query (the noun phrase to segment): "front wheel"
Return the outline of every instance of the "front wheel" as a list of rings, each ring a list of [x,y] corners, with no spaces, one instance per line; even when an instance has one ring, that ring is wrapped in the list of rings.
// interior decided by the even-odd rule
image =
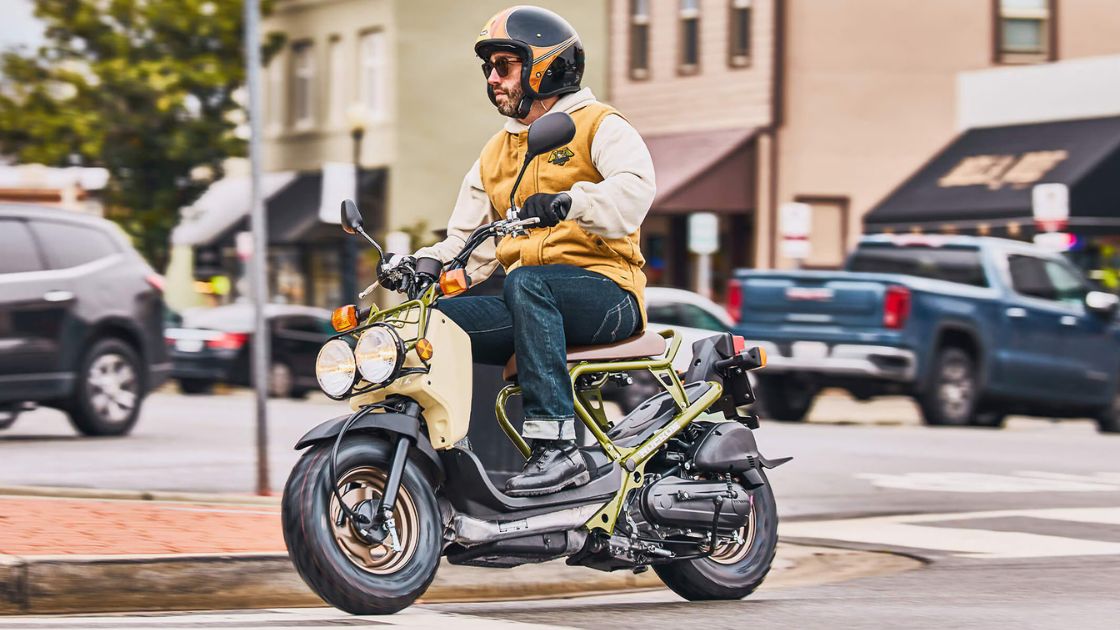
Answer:
[[[1120,386],[1118,386],[1113,398],[1112,403],[1107,407],[1100,410],[1095,418],[1098,424],[1098,428],[1101,433],[1120,434]]]
[[[690,601],[709,600],[731,600],[744,598],[756,590],[763,582],[770,569],[776,552],[778,520],[774,495],[767,481],[763,486],[750,491],[753,499],[748,523],[739,531],[737,539],[720,546],[709,557],[652,566],[665,585],[682,597]]]
[[[349,518],[339,524],[340,508],[331,487],[329,462],[332,444],[321,444],[305,453],[293,470],[285,487],[282,504],[283,533],[289,554],[297,571],[314,592],[329,604],[352,614],[392,614],[409,606],[429,587],[438,566],[441,546],[441,523],[433,488],[414,462],[407,462],[393,515],[400,551],[393,550],[388,537],[381,543],[367,543],[355,530]],[[384,489],[390,467],[391,451],[384,442],[361,438],[344,441],[337,458],[338,493],[350,508],[360,511],[376,505]]]

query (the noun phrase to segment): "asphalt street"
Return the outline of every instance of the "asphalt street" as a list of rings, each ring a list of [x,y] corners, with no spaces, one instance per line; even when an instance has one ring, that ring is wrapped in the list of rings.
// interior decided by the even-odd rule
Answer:
[[[913,627],[1115,628],[1120,615],[1116,586],[1120,581],[1120,437],[1100,435],[1089,421],[1056,422],[1015,418],[1005,430],[928,429],[919,424],[913,404],[899,398],[861,404],[839,396],[824,397],[808,424],[765,424],[756,437],[768,457],[794,455],[794,461],[769,473],[778,498],[783,540],[903,553],[929,562],[924,568],[899,574],[816,586],[764,589],[742,602],[688,604],[666,591],[574,600],[423,606],[390,619],[344,619],[332,611],[254,611],[187,615],[54,618],[59,627],[92,628],[121,627],[320,627],[369,624],[408,627],[560,627],[599,628],[639,619],[643,628],[669,628],[700,620],[713,629],[769,622],[789,627],[881,628],[902,625]],[[186,491],[246,492],[254,482],[252,398],[242,391],[226,396],[190,397],[158,392],[149,400],[134,435],[125,439],[77,439],[61,414],[45,410],[29,413],[0,436],[0,485],[40,485]],[[270,450],[273,487],[279,489],[296,456],[289,446],[307,429],[347,408],[322,399],[271,402]],[[41,619],[0,619],[0,627],[40,628]]]

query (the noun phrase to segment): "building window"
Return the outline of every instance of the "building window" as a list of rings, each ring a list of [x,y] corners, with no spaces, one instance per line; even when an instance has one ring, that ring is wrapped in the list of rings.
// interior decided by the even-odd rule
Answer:
[[[699,25],[700,15],[699,0],[680,0],[679,18],[680,22],[680,52],[678,70],[680,74],[694,74],[699,71],[700,55]]]
[[[267,68],[267,111],[266,116],[268,123],[268,132],[272,134],[279,134],[284,128],[286,119],[285,114],[284,69],[284,60],[281,54],[277,54],[270,62]]]
[[[363,34],[360,39],[359,48],[359,72],[360,100],[365,106],[371,118],[379,120],[384,119],[387,110],[386,79],[385,36],[382,31],[372,31]]]
[[[329,91],[328,119],[331,127],[336,128],[341,127],[345,121],[346,99],[346,88],[347,84],[344,65],[343,46],[340,38],[336,35],[332,37],[328,45]]]
[[[301,42],[292,47],[292,91],[291,108],[293,125],[298,131],[314,127],[314,107],[313,109],[315,71],[313,54],[314,50],[311,42]]]
[[[1053,39],[1054,29],[1054,0],[994,0],[996,4],[995,45],[995,62],[1000,63],[1030,63],[1052,60],[1056,58]]]
[[[631,0],[630,4],[629,27],[629,41],[630,47],[629,64],[630,78],[637,80],[649,78],[649,42],[650,20],[650,0]]]
[[[729,65],[733,67],[744,67],[750,65],[752,0],[731,0],[730,5]]]

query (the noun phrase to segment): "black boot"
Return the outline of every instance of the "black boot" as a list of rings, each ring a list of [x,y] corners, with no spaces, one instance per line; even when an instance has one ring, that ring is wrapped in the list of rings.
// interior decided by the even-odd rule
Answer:
[[[590,482],[590,475],[586,461],[575,445],[574,441],[553,441],[536,443],[532,454],[526,463],[522,473],[509,479],[506,484],[506,494],[516,497],[544,495],[554,493],[569,487],[577,487]]]

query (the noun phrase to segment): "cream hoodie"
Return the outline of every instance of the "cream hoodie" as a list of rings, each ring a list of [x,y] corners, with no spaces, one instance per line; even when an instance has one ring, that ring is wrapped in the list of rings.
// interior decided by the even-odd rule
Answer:
[[[620,238],[637,231],[648,212],[656,192],[654,170],[649,151],[637,131],[623,117],[612,114],[603,119],[592,142],[591,159],[604,179],[600,183],[580,182],[566,192],[572,197],[572,206],[567,218],[586,230],[607,238]],[[504,218],[507,208],[494,209],[483,186],[477,159],[464,178],[447,227],[447,239],[417,251],[414,255],[418,257],[431,257],[447,262],[458,253],[471,233],[485,223]],[[495,255],[496,244],[491,240],[478,247],[467,264],[467,273],[473,284],[478,284],[490,276],[498,265]],[[596,100],[589,87],[578,92],[561,97],[550,111],[572,112]],[[526,130],[527,126],[509,117],[504,126],[505,132],[517,134]]]

